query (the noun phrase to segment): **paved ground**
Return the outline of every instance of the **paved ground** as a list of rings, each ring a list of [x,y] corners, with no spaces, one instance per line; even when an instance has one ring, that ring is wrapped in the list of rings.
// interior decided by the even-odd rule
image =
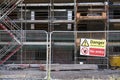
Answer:
[[[79,70],[77,71],[52,71],[51,73],[51,77],[54,79],[71,80],[92,80],[90,79],[97,80],[120,80],[120,70]],[[39,69],[35,68],[28,68],[30,69],[20,70],[0,70],[0,80],[41,80],[45,78],[46,74],[46,72],[44,71],[40,71]]]

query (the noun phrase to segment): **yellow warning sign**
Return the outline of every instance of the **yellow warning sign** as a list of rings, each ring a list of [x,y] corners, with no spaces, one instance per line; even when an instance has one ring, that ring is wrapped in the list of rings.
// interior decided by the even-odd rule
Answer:
[[[105,48],[106,44],[106,41],[104,40],[97,40],[93,39],[91,40],[90,41],[90,46],[93,47]]]
[[[89,47],[89,44],[87,40],[85,39],[81,45],[81,46],[88,47]]]

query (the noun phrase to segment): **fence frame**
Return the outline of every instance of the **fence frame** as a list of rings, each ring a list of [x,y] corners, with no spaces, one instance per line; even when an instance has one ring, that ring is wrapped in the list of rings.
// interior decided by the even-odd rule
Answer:
[[[76,33],[89,33],[89,32],[93,32],[93,33],[96,32],[97,33],[97,32],[102,32],[105,33],[105,39],[106,39],[106,54],[109,53],[109,50],[107,50],[108,49],[107,46],[109,46],[109,44],[108,44],[109,41],[108,40],[109,40],[109,34],[110,32],[120,32],[120,31],[52,31],[52,32],[50,32],[50,43],[49,43],[49,48],[50,48],[50,50],[48,54],[49,54],[49,57],[48,58],[49,58],[49,69],[48,69],[49,71],[48,71],[50,74],[49,74],[49,78],[51,78],[51,65],[52,63],[51,63],[52,55],[51,54],[52,54],[52,36],[54,33],[74,33],[74,36],[76,35]],[[108,58],[109,57],[109,54],[106,57],[107,58],[107,69],[109,69],[109,58]],[[76,46],[75,39],[74,39],[74,44]],[[73,37],[76,38],[76,37]],[[75,47],[74,48],[75,48]],[[75,49],[76,50],[76,49]]]

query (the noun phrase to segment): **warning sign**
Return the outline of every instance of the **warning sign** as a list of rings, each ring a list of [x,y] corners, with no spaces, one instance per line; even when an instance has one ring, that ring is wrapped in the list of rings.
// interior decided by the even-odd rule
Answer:
[[[105,48],[105,44],[106,44],[105,40],[90,40],[90,46],[93,47],[101,48]]]
[[[106,40],[102,40],[92,39],[88,39],[82,38],[80,44],[80,55],[94,56],[105,57],[106,53]]]
[[[87,40],[86,39],[82,42],[81,46],[88,47],[89,47],[89,44]]]

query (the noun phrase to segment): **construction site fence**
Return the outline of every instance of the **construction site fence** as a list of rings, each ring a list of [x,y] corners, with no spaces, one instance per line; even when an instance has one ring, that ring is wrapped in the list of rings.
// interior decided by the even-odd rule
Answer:
[[[22,47],[4,63],[6,65],[2,66],[1,66],[3,70],[14,70],[25,69],[30,67],[39,68],[39,70],[44,70],[45,68],[47,72],[47,69],[49,68],[46,68],[48,64],[48,59],[47,61],[48,54],[47,56],[48,52],[48,33],[46,31],[38,30],[13,30],[15,31],[10,31],[14,34],[12,35],[17,35],[18,32],[22,33],[21,34],[21,38],[19,39],[21,43]],[[1,50],[10,43],[13,39],[10,35],[10,34],[3,30],[1,30],[0,33],[0,50]],[[45,71],[42,77],[41,75],[40,78],[42,78],[42,79],[46,77],[46,73]],[[18,45],[15,41],[10,44],[14,46],[15,44]],[[0,60],[2,61],[2,57]],[[9,54],[8,52],[6,55]],[[12,52],[12,50],[9,51]]]
[[[22,47],[19,51],[8,60],[7,60],[5,64],[37,64],[36,66],[40,68],[38,69],[45,70],[46,74],[40,78],[50,77],[59,79],[59,72],[58,72],[55,74],[54,75],[54,71],[69,71],[85,69],[86,70],[90,69],[94,70],[101,69],[108,69],[111,67],[110,62],[110,56],[115,55],[119,55],[120,49],[120,45],[119,47],[120,41],[120,36],[119,38],[120,32],[120,31],[54,31],[49,33],[45,31],[37,30],[20,30],[18,31],[22,31],[21,41],[23,46]],[[80,54],[81,52],[81,39],[87,39],[100,40],[104,40],[106,41],[105,48],[105,55],[101,57],[101,56],[82,55]],[[11,41],[12,38],[9,35],[6,31],[2,31],[1,29],[0,34],[0,48],[3,48],[4,45],[8,45],[6,44]],[[14,36],[18,30],[17,31],[13,31]],[[87,45],[87,43],[85,43],[85,48]],[[58,75],[56,74],[58,73]]]
[[[58,75],[53,73],[55,72],[53,71],[63,71],[76,70],[74,71],[83,70],[92,70],[103,69],[107,69],[111,68],[110,60],[110,56],[119,55],[120,48],[119,43],[120,43],[120,39],[119,34],[120,36],[120,31],[54,31],[50,33],[50,48],[49,61],[50,68],[49,68],[51,72],[51,77],[57,79],[55,78],[59,79],[61,77],[57,76],[59,75],[59,72],[58,73]],[[97,52],[95,53],[96,55],[90,55],[89,51],[88,49],[88,53],[81,55],[82,51],[81,48],[82,46],[85,50],[86,51],[87,49],[83,47],[90,47],[91,44],[84,42],[86,43],[81,43],[82,41],[82,39],[87,40],[95,40],[102,41],[100,40],[106,41],[104,47],[104,55],[98,55],[97,56]],[[94,48],[98,48],[97,46],[95,47],[94,45]],[[86,45],[88,44],[89,46]]]
[[[28,63],[32,64],[33,63],[37,64],[40,63],[44,63],[45,65],[46,61],[44,60],[48,59],[45,57],[48,55],[43,55],[50,51],[51,53],[51,63],[58,64],[72,64],[77,63],[78,65],[81,61],[82,62],[85,64],[90,64],[107,65],[107,66],[109,65],[109,61],[108,60],[110,55],[119,55],[119,45],[120,37],[119,39],[120,31],[54,31],[50,33],[45,32],[47,31],[35,30],[22,30],[22,36],[21,41],[23,45],[22,49],[22,53],[21,51],[18,52],[19,55],[16,54],[16,56],[17,56],[21,55],[19,53],[21,53],[25,56],[21,59],[23,63]],[[91,39],[106,40],[106,55],[105,57],[101,57],[89,56],[80,55],[80,41],[82,38]],[[5,45],[7,45],[12,39],[9,34],[10,33],[6,33],[6,31],[2,31],[1,29],[0,34],[0,40],[1,48]],[[12,31],[12,32],[15,36],[16,34],[18,31],[18,30],[16,31]],[[20,63],[20,58],[15,62]],[[36,55],[33,54],[36,53]],[[19,32],[21,31],[20,29]],[[38,54],[41,53],[43,54]],[[26,53],[28,54],[25,54]],[[28,57],[25,57],[26,56]],[[37,57],[38,56],[40,57]],[[14,60],[14,57],[13,58]]]

